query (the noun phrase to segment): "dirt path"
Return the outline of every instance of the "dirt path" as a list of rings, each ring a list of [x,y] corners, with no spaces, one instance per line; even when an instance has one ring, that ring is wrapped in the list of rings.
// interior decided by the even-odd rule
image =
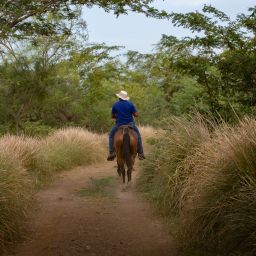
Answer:
[[[135,256],[133,255],[144,256],[164,255],[175,256],[174,247],[171,239],[164,230],[160,222],[153,215],[149,205],[134,192],[133,186],[128,191],[122,192],[120,186],[120,181],[116,174],[113,162],[86,167],[80,167],[66,173],[45,190],[38,193],[37,197],[39,204],[35,213],[31,216],[30,231],[30,235],[27,241],[20,245],[9,255],[24,256],[75,256],[79,255],[98,256]]]

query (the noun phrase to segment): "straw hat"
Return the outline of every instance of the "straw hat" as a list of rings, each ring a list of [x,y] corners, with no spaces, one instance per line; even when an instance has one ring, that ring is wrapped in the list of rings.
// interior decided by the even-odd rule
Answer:
[[[121,90],[120,92],[116,94],[117,97],[122,99],[123,100],[129,100],[130,98],[129,96],[128,98],[128,93],[125,91]]]

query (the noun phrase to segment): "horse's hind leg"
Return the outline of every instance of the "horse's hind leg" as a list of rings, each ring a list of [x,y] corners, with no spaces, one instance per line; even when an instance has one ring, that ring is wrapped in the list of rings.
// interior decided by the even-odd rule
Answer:
[[[131,158],[131,161],[128,167],[127,173],[128,179],[128,184],[131,180],[132,176],[132,172],[134,169],[135,158],[133,155]],[[136,157],[136,152],[135,155]]]
[[[120,165],[118,165],[117,170],[118,175],[121,176],[122,172]]]
[[[129,167],[127,171],[128,180],[127,184],[128,183],[131,181],[132,167]]]
[[[123,183],[125,183],[125,169],[123,165],[122,168],[122,173],[123,179]]]

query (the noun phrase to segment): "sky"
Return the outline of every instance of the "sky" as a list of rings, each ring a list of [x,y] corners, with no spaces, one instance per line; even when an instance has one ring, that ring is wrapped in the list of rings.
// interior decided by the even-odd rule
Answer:
[[[89,43],[105,43],[110,46],[112,45],[125,46],[125,51],[129,50],[138,51],[142,53],[149,53],[153,51],[154,46],[160,39],[162,34],[173,35],[177,37],[183,37],[191,33],[182,28],[177,28],[172,25],[171,21],[152,18],[148,18],[142,14],[130,13],[127,15],[122,15],[117,18],[113,13],[107,13],[96,7],[83,10],[83,17],[87,23],[89,35]],[[235,18],[238,13],[246,13],[249,7],[252,7],[256,5],[256,0],[163,0],[155,0],[154,6],[159,9],[163,9],[168,12],[180,12],[184,13],[199,10],[201,10],[204,4],[209,4],[228,14],[231,18]]]

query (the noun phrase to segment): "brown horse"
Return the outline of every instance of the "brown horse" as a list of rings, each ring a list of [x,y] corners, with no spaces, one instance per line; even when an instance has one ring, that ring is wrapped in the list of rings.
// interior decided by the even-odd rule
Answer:
[[[118,128],[118,129],[114,137],[114,146],[116,151],[117,159],[117,171],[120,177],[122,174],[123,182],[124,184],[125,182],[125,165],[127,166],[127,170],[128,184],[131,180],[131,175],[133,168],[133,167],[137,153],[137,137],[136,133],[133,129],[133,128],[127,125],[123,125]]]

